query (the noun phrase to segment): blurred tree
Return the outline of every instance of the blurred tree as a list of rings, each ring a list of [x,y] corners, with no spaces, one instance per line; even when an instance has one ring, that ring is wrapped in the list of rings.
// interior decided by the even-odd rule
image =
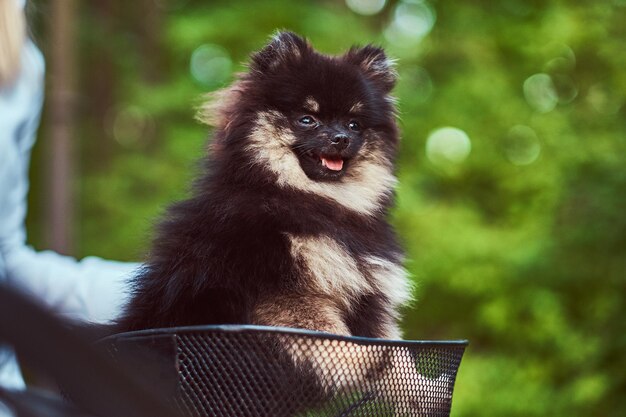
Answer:
[[[76,71],[75,40],[76,42],[75,24],[76,14],[74,1],[69,0],[61,2],[53,2],[50,27],[51,41],[51,53],[50,58],[51,68],[50,86],[49,135],[50,143],[48,151],[50,155],[47,168],[48,190],[46,197],[50,204],[47,218],[48,240],[51,248],[58,252],[67,254],[73,252],[73,231],[74,197],[73,193],[74,177],[74,157],[73,136],[75,128],[75,99],[74,101]]]
[[[116,22],[119,17],[119,5],[112,1],[100,1],[94,3],[86,13],[87,15],[83,20],[89,22],[90,28],[88,41],[82,41],[82,48],[89,58],[92,68],[98,70],[90,71],[83,71],[83,76],[86,80],[85,84],[91,86],[90,90],[97,99],[88,101],[89,113],[85,115],[87,119],[91,119],[88,127],[95,132],[104,132],[110,122],[107,117],[111,108],[115,106],[117,97],[115,93],[117,73],[116,42],[105,43],[100,40],[105,39],[112,39],[115,35]],[[100,156],[94,161],[94,166],[100,169],[107,169],[112,156],[111,142],[102,137],[96,137],[92,148],[93,152]],[[94,38],[99,40],[94,46]]]

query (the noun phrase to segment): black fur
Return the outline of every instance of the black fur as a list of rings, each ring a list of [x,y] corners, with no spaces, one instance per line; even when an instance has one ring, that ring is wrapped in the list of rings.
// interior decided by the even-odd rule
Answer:
[[[302,236],[331,236],[356,258],[366,254],[399,263],[401,256],[393,231],[385,219],[393,198],[392,189],[381,195],[379,205],[373,214],[358,213],[329,198],[294,188],[277,185],[277,174],[258,162],[247,146],[259,112],[273,110],[286,117],[274,121],[278,127],[292,131],[299,141],[313,140],[311,132],[294,125],[304,112],[301,106],[306,97],[313,96],[321,106],[315,117],[334,129],[345,129],[348,111],[355,102],[362,103],[355,115],[362,127],[361,132],[348,132],[355,141],[369,142],[368,146],[393,164],[398,143],[393,102],[387,97],[395,81],[395,75],[382,50],[376,47],[354,48],[343,56],[331,57],[315,52],[306,41],[291,33],[281,33],[261,51],[253,55],[249,72],[242,75],[231,89],[231,99],[216,108],[220,116],[203,174],[195,183],[191,197],[172,206],[159,226],[146,265],[136,278],[133,296],[118,324],[120,331],[187,325],[235,323],[253,323],[254,310],[260,301],[298,293],[308,285],[296,261],[292,258],[287,234]],[[385,293],[362,295],[354,304],[355,308],[342,312],[351,334],[374,337],[385,336],[381,325],[395,320],[394,306],[390,306]],[[345,181],[346,177],[339,174],[327,181]],[[351,170],[350,160],[346,159],[346,170]],[[302,164],[304,157],[294,149]]]

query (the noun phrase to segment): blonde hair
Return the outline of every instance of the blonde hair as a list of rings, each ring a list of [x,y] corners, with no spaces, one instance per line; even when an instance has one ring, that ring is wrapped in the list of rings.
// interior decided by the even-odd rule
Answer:
[[[0,87],[10,84],[14,80],[18,73],[21,65],[21,53],[26,37],[26,28],[25,17],[23,9],[17,0],[0,0]]]

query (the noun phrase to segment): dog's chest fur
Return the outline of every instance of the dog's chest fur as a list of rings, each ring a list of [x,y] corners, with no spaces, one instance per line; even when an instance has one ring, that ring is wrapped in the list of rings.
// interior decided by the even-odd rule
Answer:
[[[345,308],[351,309],[351,304],[360,297],[371,295],[384,295],[392,307],[396,307],[408,301],[410,297],[410,290],[404,268],[398,263],[380,256],[359,254],[350,248],[350,244],[326,235],[302,236],[291,234],[286,234],[289,241],[290,254],[303,283],[312,291],[334,299]]]

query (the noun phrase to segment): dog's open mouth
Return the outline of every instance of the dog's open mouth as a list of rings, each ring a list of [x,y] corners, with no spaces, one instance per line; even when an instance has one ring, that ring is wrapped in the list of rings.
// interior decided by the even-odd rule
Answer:
[[[303,164],[303,169],[310,175],[312,170],[317,172],[319,174],[329,178],[340,176],[343,172],[347,164],[347,158],[342,158],[341,156],[337,155],[318,154],[312,151],[308,151],[304,155],[307,161]]]
[[[341,171],[343,167],[344,163],[343,159],[340,158],[336,159],[324,157],[320,157],[322,165],[323,166],[333,171]]]

